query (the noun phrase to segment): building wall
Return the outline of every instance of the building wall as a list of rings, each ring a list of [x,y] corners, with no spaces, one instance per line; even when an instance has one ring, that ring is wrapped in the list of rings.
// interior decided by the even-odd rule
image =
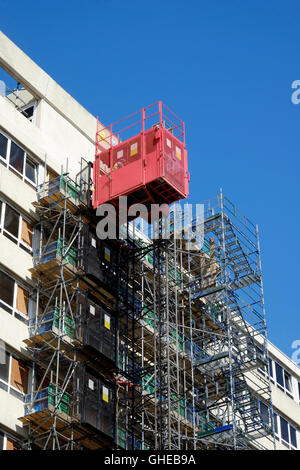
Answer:
[[[38,183],[43,182],[45,174],[45,159],[49,169],[58,173],[68,170],[71,178],[75,178],[80,169],[80,161],[82,157],[93,161],[95,136],[97,120],[79,104],[2,33],[0,31],[0,65],[30,91],[37,101],[33,123],[24,116],[4,97],[0,97],[0,132],[12,140],[29,154],[38,164]],[[36,199],[36,188],[23,180],[9,168],[0,163],[0,197],[33,222],[35,218],[35,209],[32,204]],[[0,232],[0,268],[17,280],[29,287],[34,284],[29,270],[32,266],[32,255],[27,253]],[[1,388],[0,382],[0,441],[8,448],[9,438],[25,435],[22,423],[17,419],[24,415],[24,406],[21,400]],[[5,349],[30,364],[23,340],[28,337],[28,326],[17,318],[8,313],[5,309],[0,307],[1,334],[0,339],[5,345]],[[28,380],[28,393],[30,390],[30,380]]]

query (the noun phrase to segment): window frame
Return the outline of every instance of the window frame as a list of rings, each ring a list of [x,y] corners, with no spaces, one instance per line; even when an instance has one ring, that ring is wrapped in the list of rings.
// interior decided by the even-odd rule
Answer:
[[[20,443],[15,437],[1,429],[0,430],[0,434],[4,435],[3,436],[3,446],[4,447],[0,448],[0,452],[2,451],[6,451],[7,449],[7,440],[9,439],[17,444],[17,446],[21,447]]]
[[[272,423],[270,408],[270,406],[262,400],[260,399],[258,399],[258,407],[260,418],[264,424],[265,426],[269,426],[270,427]],[[267,422],[263,419],[263,412],[262,410],[264,406],[266,409],[266,415],[264,415],[268,417]]]
[[[6,154],[5,158],[0,154],[0,162],[4,164],[4,166],[14,173],[18,176],[21,177],[22,181],[26,182],[35,188],[38,186],[39,168],[39,163],[37,160],[12,138],[1,129],[0,128],[0,133],[7,139],[7,143]],[[23,169],[22,173],[13,167],[10,163],[10,158],[11,144],[13,143],[17,146],[24,152]],[[26,163],[27,159],[32,162],[35,167],[35,177],[36,181],[34,182],[26,176]]]
[[[16,280],[12,275],[8,274],[5,270],[0,267],[0,271],[10,278],[11,278],[14,283],[13,290],[13,305],[8,304],[0,298],[0,308],[1,308],[14,317],[19,320],[28,325],[29,321],[31,305],[30,298],[30,290],[22,283]],[[20,286],[20,287],[28,292],[28,313],[27,315],[22,312],[16,308],[17,302],[17,294],[18,286]],[[3,304],[6,308],[2,308],[1,304]]]
[[[11,204],[4,199],[5,198],[0,197],[1,206],[0,211],[0,234],[5,236],[32,256],[33,255],[33,251],[32,247],[22,240],[22,228],[23,220],[32,225],[33,229],[33,223],[29,218],[25,216],[17,209]],[[5,222],[6,208],[8,206],[17,213],[19,217],[18,226],[18,237],[10,233],[4,226]]]
[[[283,366],[278,362],[274,360],[273,359],[275,372],[274,377],[274,382],[277,388],[278,388],[286,394],[286,395],[292,399],[295,399],[294,387],[293,382],[293,375]],[[278,382],[277,377],[276,365],[282,369],[282,373],[283,385],[282,385]],[[290,388],[287,386],[286,381],[286,374],[289,376],[290,380]]]
[[[24,107],[19,108],[20,113],[29,121],[34,124],[35,124],[36,120],[36,115],[37,101],[35,100],[28,104],[23,106]],[[28,110],[29,108],[33,108],[33,113],[31,117],[27,117],[22,113],[26,112],[27,108]]]
[[[272,413],[274,414],[274,429],[275,437],[280,443],[286,447],[291,450],[299,450],[299,432],[295,426],[289,422],[289,420],[276,411],[276,412]],[[289,442],[286,441],[282,436],[281,423],[281,419],[283,419],[286,423],[287,421],[288,436]],[[296,447],[292,444],[291,439],[291,426],[295,431],[296,443]]]
[[[5,391],[14,397],[24,402],[24,399],[27,394],[28,390],[28,382],[27,384],[27,388],[26,392],[22,392],[12,385],[11,384],[12,361],[12,357],[13,358],[19,362],[22,360],[16,356],[9,351],[5,351],[9,354],[9,361],[8,376],[8,380],[7,382],[0,378],[0,383],[4,384],[7,388],[7,390],[4,390],[2,386],[0,389],[1,389]],[[15,393],[11,393],[11,389],[13,392]],[[29,374],[29,370],[28,368],[28,372]]]

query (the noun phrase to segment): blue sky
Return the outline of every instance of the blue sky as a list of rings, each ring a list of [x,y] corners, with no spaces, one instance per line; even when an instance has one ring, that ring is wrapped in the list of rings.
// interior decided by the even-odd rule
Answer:
[[[291,343],[300,337],[298,300],[300,253],[298,245],[300,227],[299,206],[299,194],[300,106],[291,103],[291,83],[300,77],[300,3],[295,1],[243,1],[163,0],[159,2],[144,0],[105,0],[32,2],[13,1],[13,12],[9,0],[0,0],[0,6],[7,14],[1,15],[1,29],[22,49],[85,107],[104,123],[108,124],[160,99],[186,122],[189,163],[191,201],[200,202],[216,195],[220,188],[260,229],[266,306],[270,340],[291,357]]]

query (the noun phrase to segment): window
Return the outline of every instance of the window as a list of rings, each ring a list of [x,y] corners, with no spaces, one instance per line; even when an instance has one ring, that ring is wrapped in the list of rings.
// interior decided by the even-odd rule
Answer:
[[[286,441],[287,443],[289,440],[288,423],[284,418],[280,417],[281,435],[282,439]]]
[[[11,436],[1,431],[0,432],[0,451],[5,450],[18,450],[21,448],[17,441]]]
[[[274,428],[275,436],[279,435],[278,434],[278,416],[275,412],[274,415]]]
[[[33,104],[31,104],[31,105],[23,107],[21,113],[23,115],[30,121],[33,122],[34,118],[35,105]]]
[[[284,381],[286,390],[289,390],[287,391],[292,392],[292,379],[290,374],[286,371],[284,371]]]
[[[284,386],[283,377],[283,370],[281,366],[277,363],[275,362],[276,377],[277,383],[278,384],[282,387]]]
[[[276,382],[277,387],[283,391],[291,398],[293,398],[293,392],[292,377],[290,373],[288,372],[281,366],[276,362],[275,361]]]
[[[7,437],[6,440],[6,450],[12,451],[19,450],[20,450],[20,445],[13,439],[9,437]]]
[[[5,363],[1,363],[0,366],[0,380],[6,383],[8,382],[9,378],[9,366],[10,356],[8,352],[6,352],[5,355]]]
[[[296,430],[291,424],[290,427],[290,441],[293,447],[297,448],[297,439]]]
[[[298,449],[297,436],[298,433],[294,426],[290,423],[284,418],[276,413],[274,413],[274,427],[275,435],[276,439],[280,442],[286,447],[290,449]]]
[[[19,227],[19,213],[6,203],[6,208],[4,216],[4,224],[3,229],[4,227],[4,233],[7,233],[13,235],[13,237],[17,238],[18,237]]]
[[[25,170],[25,175],[27,179],[28,179],[35,184],[36,184],[37,181],[36,176],[36,165],[28,158],[26,159]]]
[[[28,319],[29,307],[29,292],[26,288],[16,281],[10,276],[3,271],[0,270],[0,307],[17,318],[18,319],[27,324]]]
[[[259,413],[262,421],[267,425],[271,424],[270,423],[269,414],[269,408],[266,404],[261,401],[259,401]]]
[[[27,393],[28,379],[28,368],[23,364],[21,360],[12,355],[10,352],[6,352],[6,363],[0,365],[1,374],[0,375],[0,387],[17,398],[23,400],[26,393]]]
[[[273,384],[274,382],[273,367],[273,362],[271,358],[269,358],[269,369],[270,379]]]
[[[20,173],[23,174],[24,161],[25,153],[20,147],[13,142],[11,142],[9,164]]]
[[[0,200],[0,233],[2,233],[11,240],[23,249],[30,254],[32,254],[32,240],[33,228],[31,223],[27,220],[15,209],[4,200]]]
[[[5,136],[0,133],[0,156],[4,159],[6,159],[7,151],[8,140]]]
[[[28,155],[26,151],[7,136],[0,132],[0,162],[10,169],[19,176],[25,181],[36,186],[38,179],[38,165],[31,156]]]

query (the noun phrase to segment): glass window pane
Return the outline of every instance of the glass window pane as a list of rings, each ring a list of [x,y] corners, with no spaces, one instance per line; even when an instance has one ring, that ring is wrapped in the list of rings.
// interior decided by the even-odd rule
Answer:
[[[10,159],[10,165],[22,174],[23,174],[24,155],[24,151],[17,145],[13,142],[11,142]]]
[[[275,412],[274,415],[274,430],[277,435],[278,433],[278,420],[277,422],[278,418],[278,416]]]
[[[16,211],[8,205],[6,204],[5,214],[4,223],[4,229],[6,230],[15,237],[17,238],[18,236],[19,224],[19,220],[20,218],[18,212]]]
[[[284,386],[283,377],[283,370],[281,366],[275,362],[276,376],[277,381],[282,387]]]
[[[7,147],[8,139],[0,133],[0,156],[6,159]]]
[[[295,447],[297,448],[296,431],[297,430],[290,425],[290,430],[291,444]]]
[[[11,277],[7,276],[4,272],[0,271],[0,300],[4,301],[6,303],[11,306],[13,306],[14,288],[14,281]]]
[[[260,402],[260,414],[261,418],[264,423],[269,424],[269,418],[268,407],[264,403]]]
[[[31,107],[29,107],[26,109],[22,111],[22,113],[25,117],[29,119],[30,118],[33,116],[34,108],[32,105]]]
[[[272,361],[270,358],[269,358],[269,369],[270,377],[273,377]]]
[[[285,387],[288,391],[291,391],[292,388],[291,383],[291,376],[288,372],[284,371]]]
[[[0,363],[0,379],[1,379],[7,383],[8,382],[9,374],[9,364],[10,356],[8,352],[6,352],[5,355],[5,363]]]
[[[281,435],[282,439],[283,439],[287,442],[289,442],[288,427],[288,423],[284,418],[280,417],[281,427]]]
[[[26,166],[25,173],[26,177],[32,181],[34,183],[36,183],[36,165],[27,158],[26,159]]]
[[[1,431],[0,433],[0,451],[3,450],[4,439],[4,435]]]

